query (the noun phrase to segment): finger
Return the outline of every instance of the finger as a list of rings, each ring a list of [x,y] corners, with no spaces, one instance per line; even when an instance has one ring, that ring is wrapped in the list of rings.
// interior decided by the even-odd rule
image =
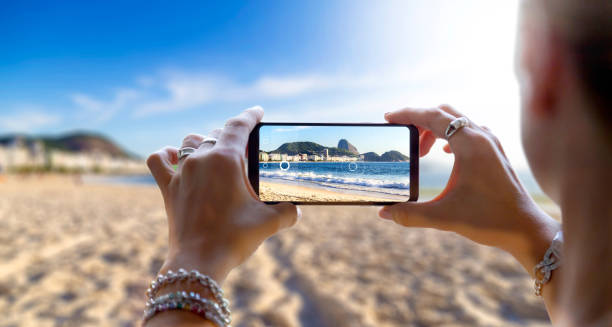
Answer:
[[[245,151],[249,136],[250,133],[256,124],[260,122],[264,113],[262,108],[258,106],[255,106],[244,111],[239,115],[228,120],[225,125],[217,143],[218,146],[231,148],[237,151],[241,154]]]
[[[408,227],[421,227],[428,228],[445,229],[441,223],[436,212],[439,205],[433,202],[419,203],[412,203],[406,202],[389,206],[385,206],[379,210],[379,216],[384,219],[391,220],[401,225]]]
[[[273,212],[272,216],[268,219],[267,223],[269,227],[269,232],[274,233],[280,230],[288,228],[294,225],[301,216],[301,209],[293,204],[287,202],[283,202],[275,205],[268,206],[272,208]]]
[[[445,144],[447,145],[444,145],[443,150],[447,153],[452,153],[452,151],[449,144]]]
[[[218,140],[223,130],[219,128],[212,130],[208,135],[207,137],[209,138],[213,138]],[[200,142],[199,149],[204,150],[208,150],[214,146],[216,144],[214,143],[206,142],[205,143],[201,143]]]
[[[451,106],[447,104],[443,104],[439,106],[438,107],[438,108],[451,115],[457,118],[460,117],[466,117],[462,113],[455,109]]]
[[[420,139],[420,143],[419,147],[420,153],[420,157],[427,155],[434,144],[436,140],[436,136],[430,131],[425,131]]]
[[[445,132],[450,122],[456,118],[452,115],[438,108],[421,109],[411,108],[406,108],[385,114],[385,118],[389,123],[402,124],[413,124],[432,131],[436,137],[445,138]]]
[[[193,134],[189,134],[183,139],[181,148],[182,147],[191,147],[197,149],[204,138],[204,136],[199,134],[197,134],[191,133]]]
[[[172,147],[165,147],[149,156],[146,162],[156,182],[162,191],[165,192],[170,181],[175,172],[172,165],[178,164],[177,149]]]
[[[199,134],[195,134],[191,133],[193,134],[189,134],[183,139],[182,143],[181,148],[185,148],[187,147],[197,149],[204,138],[205,137]],[[179,168],[181,168],[186,158],[187,157],[185,157],[180,160],[178,164]],[[193,153],[189,155],[193,155],[196,153]]]

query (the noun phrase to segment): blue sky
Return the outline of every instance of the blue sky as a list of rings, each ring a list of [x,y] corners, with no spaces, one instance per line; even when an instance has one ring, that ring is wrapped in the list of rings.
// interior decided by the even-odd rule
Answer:
[[[477,122],[488,126],[500,137],[512,162],[521,167],[526,167],[520,144],[518,90],[513,72],[513,56],[518,2],[481,0],[365,1],[332,1],[164,2],[160,1],[124,2],[113,1],[5,2],[0,13],[0,133],[17,131],[38,134],[53,134],[79,129],[105,133],[128,149],[144,156],[165,145],[179,145],[183,136],[191,131],[205,134],[245,108],[255,105],[264,106],[267,121],[348,122],[383,122],[383,112],[406,106],[432,106],[449,102]],[[449,156],[435,152],[428,160],[444,164],[452,162]]]
[[[408,128],[404,127],[400,127],[344,126],[281,126],[270,125],[264,126],[260,129],[260,149],[267,151],[273,151],[283,144],[288,142],[311,141],[327,147],[337,147],[338,143],[340,139],[345,139],[357,148],[359,153],[374,152],[381,156],[384,152],[393,150],[399,151],[405,155],[410,156],[410,132]]]

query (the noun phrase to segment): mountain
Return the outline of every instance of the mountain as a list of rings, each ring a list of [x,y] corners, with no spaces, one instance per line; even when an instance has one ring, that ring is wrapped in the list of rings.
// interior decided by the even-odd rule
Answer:
[[[393,150],[384,153],[380,156],[374,152],[368,152],[363,154],[364,158],[364,161],[383,162],[393,162],[408,161],[409,159],[410,158],[397,151]]]
[[[106,154],[116,158],[128,158],[135,159],[139,157],[125,150],[108,138],[100,134],[88,132],[74,132],[56,137],[50,136],[30,136],[23,134],[12,134],[0,136],[0,145],[6,146],[20,142],[24,143],[26,146],[31,147],[38,141],[42,142],[46,150],[60,150],[69,152],[100,153]]]
[[[345,139],[340,139],[342,140],[339,140],[337,148],[345,150],[355,155],[359,155],[359,152],[356,147],[349,142]]]
[[[374,152],[368,152],[363,154],[362,154],[364,158],[364,161],[381,161],[380,156]]]
[[[269,153],[278,153],[291,155],[304,154],[309,154],[307,155],[315,154],[320,155],[327,149],[329,156],[344,156],[355,157],[359,155],[344,148],[336,147],[326,147],[317,143],[304,141],[302,142],[293,142],[285,143]],[[394,162],[409,161],[409,157],[399,152],[399,151],[392,150],[379,155],[374,152],[368,152],[363,154],[363,161],[380,162]],[[344,139],[339,141],[339,146],[341,145],[347,148],[351,148],[356,152],[356,148],[346,140]]]
[[[380,158],[382,159],[381,161],[389,162],[408,161],[409,157],[404,155],[398,151],[392,150],[382,154]]]
[[[312,142],[288,142],[290,143],[285,143],[276,149],[269,153],[282,153],[290,155],[303,154],[314,154],[321,155],[326,148],[328,150],[329,156],[356,156],[355,154],[350,152],[346,150],[333,147],[326,147],[316,143]]]

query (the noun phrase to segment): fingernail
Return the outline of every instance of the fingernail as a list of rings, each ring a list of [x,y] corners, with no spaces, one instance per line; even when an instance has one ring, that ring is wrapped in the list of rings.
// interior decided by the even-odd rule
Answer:
[[[300,207],[299,206],[295,208],[297,208],[297,218],[298,220],[302,218],[302,211]]]
[[[385,118],[388,118],[391,114],[391,112],[386,112],[384,115]]]
[[[379,211],[379,216],[384,219],[392,219],[392,216],[390,211],[385,207]]]
[[[263,111],[263,108],[261,106],[257,105],[255,106],[253,106],[247,109],[248,110],[252,110]]]

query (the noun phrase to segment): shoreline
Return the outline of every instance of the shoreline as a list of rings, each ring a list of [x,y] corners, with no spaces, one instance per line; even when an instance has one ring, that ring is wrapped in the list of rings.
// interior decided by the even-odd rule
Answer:
[[[311,185],[296,184],[279,182],[266,180],[260,180],[259,189],[260,200],[265,201],[288,201],[311,202],[403,202],[407,201],[407,197],[389,196],[389,198],[366,195],[361,192],[356,191],[350,192],[338,192],[323,186],[319,187]]]

